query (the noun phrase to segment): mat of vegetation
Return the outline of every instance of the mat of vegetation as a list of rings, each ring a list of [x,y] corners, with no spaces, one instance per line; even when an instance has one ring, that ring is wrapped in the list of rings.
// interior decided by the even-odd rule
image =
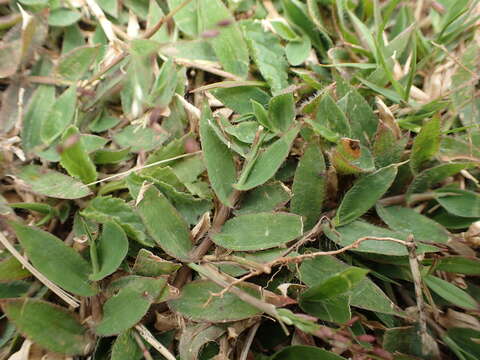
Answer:
[[[480,243],[480,96],[480,5],[467,0],[0,0],[0,250],[0,359],[225,360],[480,359],[480,261],[477,256]]]

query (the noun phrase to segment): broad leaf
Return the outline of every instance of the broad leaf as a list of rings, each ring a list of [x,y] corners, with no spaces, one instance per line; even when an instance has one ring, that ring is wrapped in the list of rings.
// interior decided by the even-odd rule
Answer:
[[[128,248],[128,240],[124,231],[116,222],[109,221],[103,224],[101,236],[95,242],[96,250],[98,255],[99,267],[98,272],[94,272],[90,277],[90,279],[96,281],[100,280],[116,271],[127,254]]]
[[[42,195],[62,199],[75,199],[85,197],[91,194],[90,189],[76,179],[52,170],[35,165],[29,165],[22,168],[18,176],[30,188],[32,192]]]
[[[311,229],[320,218],[324,200],[326,195],[326,171],[324,159],[319,146],[315,141],[307,146],[296,170],[292,188],[293,196],[290,204],[290,208],[293,213],[304,216],[306,220],[304,225],[306,229]]]
[[[204,159],[209,177],[210,183],[217,196],[222,203],[228,206],[232,205],[230,198],[234,190],[232,185],[236,180],[236,170],[234,160],[231,152],[225,144],[219,139],[210,123],[214,121],[210,108],[205,105],[200,122],[200,135]]]
[[[220,246],[229,249],[246,251],[267,249],[283,245],[302,235],[303,231],[303,223],[301,217],[293,214],[283,213],[257,213],[251,214],[241,215],[229,220],[223,225],[220,233],[215,234],[212,238],[215,243]]]
[[[6,315],[15,325],[18,330],[34,342],[47,349],[54,352],[69,355],[87,355],[93,347],[93,340],[88,333],[86,328],[78,321],[72,313],[63,308],[41,300],[27,299],[12,299],[1,302],[1,306],[3,311]]]
[[[276,353],[272,356],[272,360],[344,360],[346,359],[334,353],[317,347],[300,345],[296,345],[292,346],[286,347]]]
[[[434,157],[439,150],[440,146],[440,137],[441,133],[440,124],[440,117],[434,117],[424,125],[419,134],[415,138],[412,149],[410,164],[411,169],[415,172],[419,171],[424,163]]]
[[[298,132],[298,127],[294,127],[286,133],[279,139],[269,146],[255,159],[252,167],[245,181],[241,184],[238,183],[234,185],[235,188],[242,191],[251,189],[264,183],[270,179],[278,170],[290,152],[290,148]]]
[[[189,231],[188,225],[178,212],[159,190],[150,184],[145,190],[138,205],[138,212],[149,234],[155,241],[166,253],[175,258],[186,261],[190,260],[189,253],[193,247]]]
[[[423,279],[428,287],[439,296],[455,305],[466,309],[475,310],[479,310],[479,305],[477,301],[471,296],[466,292],[453,284],[449,282],[439,278],[432,275],[426,275]]]
[[[391,229],[408,234],[412,234],[416,240],[429,243],[447,243],[449,239],[448,232],[440,225],[434,221],[423,215],[418,213],[412,209],[404,207],[396,206],[384,207],[377,205],[376,209],[378,214],[382,219]]]
[[[134,338],[133,330],[127,330],[119,335],[115,340],[111,348],[111,360],[138,360],[142,358],[142,352]]]
[[[14,230],[21,245],[25,251],[33,265],[45,276],[50,280],[64,289],[78,295],[85,296],[93,296],[96,292],[89,280],[89,276],[92,271],[90,265],[72,248],[53,235],[37,228],[23,225],[12,221],[10,224]]]
[[[245,194],[242,199],[240,208],[234,211],[238,215],[250,213],[268,212],[276,210],[286,204],[290,199],[290,194],[284,185],[280,182],[272,182],[259,186]]]
[[[148,246],[154,246],[153,242],[146,237],[146,230],[139,215],[122,199],[108,196],[104,197],[97,197],[90,201],[88,205],[81,213],[81,215],[97,222],[103,223],[109,221],[114,221],[121,226],[128,236],[142,244]]]
[[[241,31],[235,20],[227,8],[221,0],[210,0],[197,8],[199,27],[203,32],[216,28],[218,23],[222,21],[230,21],[231,24],[219,30],[219,34],[209,39],[211,45],[224,69],[242,78],[246,78],[248,72],[249,58],[248,50]]]
[[[92,63],[98,55],[100,48],[97,46],[85,46],[81,47],[78,47],[65,54],[60,58],[56,67],[55,72],[61,77],[73,81],[81,79],[89,68]]]
[[[270,86],[271,90],[275,94],[288,86],[288,64],[285,58],[285,53],[278,38],[270,32],[265,31],[259,22],[247,21],[242,24],[246,40],[250,50],[251,55],[263,77]]]
[[[438,196],[436,199],[441,206],[450,213],[458,216],[476,218],[480,217],[480,195],[474,192],[466,190],[445,188],[437,190]]]
[[[349,191],[345,195],[339,207],[334,221],[338,225],[344,225],[349,223],[361,216],[371,208],[384,194],[392,184],[397,174],[397,165],[391,165],[380,169],[373,173],[364,176],[357,180]]]
[[[123,286],[118,293],[106,301],[103,307],[103,316],[101,322],[95,327],[95,331],[98,335],[107,336],[118,334],[129,329],[137,323],[147,312],[151,305],[164,290],[166,286],[166,278],[159,278],[137,277],[132,281],[128,282]]]
[[[62,137],[62,147],[60,164],[66,169],[69,174],[80,179],[80,180],[86,184],[93,182],[97,179],[97,172],[94,164],[90,158],[81,139],[80,134],[77,128],[71,125],[65,132]]]
[[[205,321],[215,323],[219,323],[234,321],[252,317],[261,313],[258,309],[242,301],[235,295],[229,292],[225,293],[222,297],[218,296],[212,296],[212,293],[219,293],[223,288],[210,281],[198,280],[189,283],[183,287],[179,298],[169,302],[169,306],[175,311],[194,321]],[[257,291],[245,286],[239,286],[242,290],[254,296],[259,297],[260,295]],[[208,306],[204,306],[208,303]]]

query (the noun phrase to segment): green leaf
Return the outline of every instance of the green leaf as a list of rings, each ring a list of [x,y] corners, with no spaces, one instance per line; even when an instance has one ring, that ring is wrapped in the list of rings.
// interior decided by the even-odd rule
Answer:
[[[81,16],[79,12],[65,8],[58,8],[51,11],[48,18],[48,24],[51,26],[60,27],[64,27],[69,26],[75,23],[80,20]]]
[[[95,331],[98,335],[105,336],[109,336],[121,333],[135,325],[147,312],[152,303],[155,301],[164,290],[167,285],[166,278],[160,278],[136,277],[131,281],[127,282],[116,295],[107,300],[103,306],[103,317],[99,324],[95,327]]]
[[[0,262],[0,282],[18,280],[20,280],[31,276],[30,272],[24,268],[22,264],[14,257],[10,256]]]
[[[457,306],[467,309],[478,310],[479,306],[476,300],[463,290],[449,282],[439,278],[431,275],[426,275],[423,279],[428,287],[434,292],[438,295],[444,299]]]
[[[311,43],[310,38],[306,36],[303,36],[297,40],[289,41],[285,48],[285,53],[289,63],[293,66],[298,66],[304,63],[310,54],[311,52]]]
[[[113,137],[114,142],[120,146],[124,148],[130,148],[130,151],[136,153],[142,151],[149,151],[161,146],[165,141],[169,137],[165,134],[161,134],[157,133],[150,128],[143,128],[132,125],[130,125],[123,128],[120,132],[116,133]]]
[[[61,77],[68,80],[74,81],[78,80],[82,78],[98,55],[101,48],[97,45],[93,46],[87,45],[89,46],[77,47],[69,52],[61,56],[55,69],[55,73]]]
[[[72,248],[68,246],[58,238],[51,234],[34,227],[26,226],[12,221],[10,224],[14,230],[21,245],[33,265],[45,276],[50,280],[64,289],[78,295],[85,296],[93,296],[96,292],[89,280],[89,276],[92,271],[90,265]]]
[[[50,112],[55,101],[55,88],[52,86],[40,85],[33,94],[30,100],[25,114],[23,120],[23,124],[21,133],[22,143],[24,151],[29,152],[33,151],[35,147],[40,146],[43,142],[41,136],[41,131],[42,127],[47,121],[49,112]]]
[[[5,299],[22,297],[26,296],[31,286],[31,283],[24,281],[8,281],[10,282],[0,283],[0,299]]]
[[[93,347],[93,340],[88,333],[86,328],[66,309],[41,300],[25,299],[10,299],[1,302],[2,310],[15,325],[20,332],[25,335],[34,342],[47,349],[54,352],[69,355],[87,355]]]
[[[145,236],[146,230],[139,216],[125,201],[120,198],[114,198],[110,196],[104,197],[97,197],[91,200],[86,208],[81,213],[81,215],[97,222],[102,223],[113,221],[120,225],[128,236],[142,244],[148,246],[153,246],[153,243]]]
[[[436,199],[441,206],[450,213],[458,216],[476,218],[480,217],[480,195],[474,192],[466,190],[445,188],[446,189],[440,189],[436,191],[439,195]]]
[[[390,165],[390,166],[382,168],[373,173],[364,176],[357,180],[349,191],[345,195],[337,211],[334,221],[336,225],[344,225],[349,223],[361,216],[371,208],[382,196],[386,192],[393,182],[397,174],[397,165]]]
[[[23,181],[30,187],[31,191],[38,194],[55,198],[66,199],[75,199],[85,197],[91,194],[90,189],[77,180],[68,176],[52,170],[35,165],[29,165],[22,168],[18,176]]]
[[[431,120],[424,124],[419,134],[415,138],[412,148],[412,151],[410,161],[410,166],[413,172],[415,173],[419,171],[424,163],[433,158],[440,149],[441,132],[440,123],[440,117],[433,117]]]
[[[66,169],[69,174],[80,179],[80,180],[86,184],[93,182],[97,179],[97,171],[84,146],[78,130],[75,126],[71,125],[65,132],[62,137],[62,147],[60,164]]]
[[[198,18],[197,11],[198,4],[197,0],[192,1],[173,16],[175,23],[181,31],[190,36],[194,37],[198,35]],[[168,0],[168,7],[172,10],[183,3],[183,0]]]
[[[300,305],[301,309],[310,314],[324,321],[332,322],[337,323],[345,323],[351,319],[350,300],[349,296],[343,295],[338,295],[325,300],[320,302],[314,302],[300,299]]]
[[[326,226],[324,226],[324,231],[328,238],[343,247],[354,243],[357,239],[365,237],[385,237],[394,238],[402,240],[406,240],[408,234],[397,232],[395,232],[385,228],[378,227],[362,221],[358,221],[358,220],[337,228],[333,231]],[[353,251],[372,253],[396,256],[406,256],[408,253],[404,245],[390,241],[366,240],[361,243],[357,249],[356,247]],[[439,249],[430,245],[425,245],[421,243],[417,243],[417,251],[418,253],[439,251]]]
[[[311,287],[301,294],[301,301],[318,302],[343,294],[353,289],[359,282],[363,280],[368,272],[366,269],[355,267],[349,267],[349,268],[329,278],[320,284]]]
[[[258,309],[242,301],[235,295],[229,292],[226,293],[222,296],[212,296],[212,293],[219,293],[223,288],[210,281],[202,280],[198,280],[188,283],[183,287],[179,298],[169,301],[169,305],[171,309],[194,321],[205,321],[213,323],[220,323],[240,320],[252,317],[261,313]],[[244,285],[240,285],[239,288],[251,295],[256,297],[260,297],[260,293]],[[208,302],[208,306],[204,306]]]
[[[203,32],[217,28],[217,24],[222,21],[231,21],[230,25],[219,29],[219,34],[210,39],[209,41],[220,62],[225,70],[243,78],[247,77],[249,62],[249,56],[247,47],[241,31],[233,16],[221,0],[210,0],[197,8],[199,28]]]
[[[398,206],[383,207],[383,206],[377,204],[377,213],[381,218],[391,229],[408,234],[412,234],[416,240],[428,243],[447,243],[449,239],[448,233],[441,225],[425,216],[409,208]]]
[[[474,257],[452,256],[446,256],[441,258],[433,260],[424,260],[424,264],[425,263],[429,265],[434,265],[435,269],[441,271],[471,275],[480,275],[480,260]]]
[[[133,334],[133,330],[128,330],[121,333],[115,340],[111,348],[111,360],[138,360],[142,358],[142,352],[134,338]]]
[[[320,217],[323,205],[326,195],[326,171],[324,159],[320,148],[318,144],[314,142],[307,146],[300,160],[296,170],[292,188],[293,195],[290,205],[291,212],[305,217],[305,221],[304,225],[307,230],[313,227]]]
[[[264,106],[268,104],[270,97],[267,93],[257,87],[251,86],[235,86],[237,87],[225,88],[220,88],[212,90],[211,93],[217,98],[226,106],[230,108],[239,114],[245,114],[253,112],[251,100],[253,100]]]
[[[276,182],[268,183],[260,186],[250,191],[244,196],[243,196],[240,209],[235,209],[235,214],[238,215],[250,213],[267,212],[276,210],[285,204],[290,200],[290,195],[283,184],[277,181]]]
[[[152,84],[152,89],[147,99],[147,103],[153,106],[164,108],[168,106],[171,101],[176,89],[179,78],[176,67],[172,59],[170,58],[163,63],[161,67],[158,75],[153,85]]]
[[[433,186],[447,178],[456,174],[460,172],[461,170],[470,168],[475,166],[475,164],[470,162],[460,162],[456,163],[447,163],[441,164],[431,168],[427,169],[416,175],[414,179],[408,188],[406,194],[407,200],[410,201],[412,195],[416,193],[422,193],[429,189]]]
[[[321,99],[317,109],[315,119],[311,119],[309,122],[315,130],[329,141],[336,142],[336,138],[341,137],[351,137],[351,132],[350,125],[346,116],[329,94],[325,94]],[[323,132],[324,127],[331,132],[335,133],[335,138],[331,139],[332,138]]]
[[[280,167],[290,152],[290,148],[299,130],[298,127],[294,127],[286,133],[279,139],[265,149],[256,159],[247,178],[243,184],[238,183],[234,185],[235,188],[242,191],[251,189],[264,183],[274,176],[274,175]]]
[[[213,235],[212,240],[218,245],[228,249],[235,250],[249,251],[254,250],[262,250],[279,246],[289,242],[302,235],[303,231],[303,225],[301,217],[293,214],[283,213],[257,213],[251,214],[241,215],[227,221],[223,226],[220,233]]]
[[[95,241],[96,250],[98,255],[99,265],[99,271],[90,275],[90,279],[94,281],[98,281],[115,272],[120,265],[127,254],[128,248],[128,240],[124,231],[116,222],[107,222],[103,224],[102,233],[98,240]]]
[[[294,121],[295,117],[295,105],[293,95],[291,92],[286,94],[278,95],[272,98],[269,103],[268,112],[269,123],[273,126],[273,131],[283,133],[288,131],[291,127]]]
[[[345,358],[338,355],[332,352],[322,349],[318,347],[299,345],[292,346],[286,347],[276,353],[272,356],[272,360],[345,360]]]
[[[401,315],[401,311],[396,306],[373,281],[366,277],[353,288],[350,294],[350,305],[359,308],[386,314]],[[300,267],[300,278],[302,282],[311,287],[315,286],[324,282],[331,276],[350,268],[352,267],[331,256],[321,256],[313,259],[304,261]]]
[[[217,339],[227,331],[227,327],[222,325],[210,325],[201,324],[197,325],[189,326],[182,331],[178,347],[179,351],[180,359],[185,360],[198,360],[202,348],[208,343]]]
[[[99,165],[110,164],[116,164],[128,159],[129,158],[130,148],[126,148],[124,149],[114,150],[104,149],[100,149],[94,152],[92,156],[94,163]]]
[[[228,206],[232,206],[231,197],[234,190],[232,185],[236,180],[236,170],[234,160],[232,154],[226,145],[219,139],[210,123],[214,121],[210,108],[207,104],[204,107],[200,121],[200,136],[204,158],[211,186],[222,203]]]
[[[353,138],[360,140],[362,144],[368,144],[370,138],[372,139],[376,131],[378,124],[378,120],[367,101],[354,89],[351,89],[343,98],[339,100],[337,104],[345,114],[349,120]]]
[[[408,138],[405,138],[397,140],[394,133],[390,128],[390,127],[381,122],[378,127],[373,148],[373,153],[375,160],[375,164],[379,167],[383,167],[400,162],[401,161]]]
[[[349,291],[364,279],[368,270],[354,267],[351,267],[346,270],[329,278],[321,283],[311,287],[301,295],[299,303],[301,308],[311,314],[323,320],[337,322],[341,323],[349,320],[351,316],[350,309],[350,297],[342,294]]]
[[[149,185],[144,191],[143,196],[138,205],[138,212],[149,234],[155,241],[166,253],[175,258],[188,262],[190,258],[189,253],[193,247],[188,226],[185,221],[164,195],[153,186]]]
[[[180,264],[165,260],[155,255],[151,252],[147,250],[142,248],[138,253],[133,268],[133,272],[138,275],[147,276],[157,277],[163,275],[169,275],[173,273],[178,270],[182,266]]]
[[[278,38],[270,32],[265,31],[259,22],[245,21],[242,25],[246,40],[250,50],[251,55],[264,79],[266,80],[274,94],[288,86],[288,64],[285,58],[285,54]]]
[[[77,91],[76,86],[71,86],[55,101],[48,115],[48,119],[43,121],[41,131],[41,137],[45,143],[50,144],[63,133],[67,126],[71,124],[74,118],[76,105]]]

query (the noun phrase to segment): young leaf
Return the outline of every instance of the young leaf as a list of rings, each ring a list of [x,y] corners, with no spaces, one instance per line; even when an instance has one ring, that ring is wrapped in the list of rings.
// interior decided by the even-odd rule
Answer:
[[[156,277],[163,275],[169,275],[173,273],[178,270],[182,266],[180,264],[165,260],[155,255],[151,252],[143,248],[138,252],[135,263],[133,267],[133,272],[138,275]]]
[[[72,122],[74,117],[76,104],[77,90],[76,86],[71,86],[55,101],[48,115],[47,120],[43,121],[41,131],[41,137],[46,144],[51,144],[56,138],[60,136],[63,132]]]
[[[35,165],[29,165],[22,168],[18,176],[30,188],[32,192],[49,197],[63,199],[75,199],[85,197],[91,194],[90,189],[77,180],[68,176],[52,170]]]
[[[80,19],[82,15],[78,12],[67,8],[57,8],[50,12],[48,19],[48,23],[50,26],[63,27],[69,26],[75,23]]]
[[[278,95],[272,98],[269,103],[268,112],[269,123],[273,126],[273,130],[277,132],[283,133],[287,131],[291,128],[295,118],[295,106],[294,99],[292,93]]]
[[[373,281],[366,277],[356,285],[352,290],[350,296],[350,305],[359,308],[387,314],[401,315],[401,311],[383,292]],[[326,281],[329,277],[346,270],[352,267],[331,256],[322,256],[303,262],[300,267],[300,278],[302,282],[311,287],[318,285]]]
[[[431,160],[440,149],[440,137],[441,133],[440,122],[440,117],[433,117],[431,120],[424,124],[419,134],[415,138],[412,149],[410,161],[410,167],[414,173],[418,172],[426,161]]]
[[[252,250],[262,250],[275,247],[280,246],[302,235],[303,231],[303,225],[301,217],[297,215],[285,213],[257,213],[251,214],[241,215],[227,221],[223,226],[220,233],[215,234],[212,239],[216,244],[225,248],[233,250],[251,251]]]
[[[392,165],[380,169],[373,173],[364,176],[357,180],[353,186],[345,195],[339,207],[334,221],[336,225],[345,225],[361,216],[373,206],[389,188],[393,182],[397,174],[397,165]]]
[[[78,47],[65,54],[61,56],[55,69],[56,74],[63,78],[67,80],[75,81],[81,79],[89,68],[92,63],[98,55],[100,47],[96,45],[94,46],[88,46]]]
[[[375,137],[375,141],[373,147],[373,153],[375,160],[375,165],[379,167],[383,167],[400,162],[402,158],[403,154],[408,138],[405,138],[397,140],[394,133],[391,128],[382,122],[380,122]]]
[[[187,5],[175,14],[173,18],[174,18],[175,23],[181,31],[190,36],[194,37],[198,35],[198,11],[197,9],[198,5],[198,1],[194,0]],[[171,10],[182,4],[183,0],[168,0],[168,5]]]
[[[291,212],[306,217],[304,226],[307,230],[313,227],[320,217],[322,208],[326,193],[325,161],[319,146],[315,141],[307,146],[296,170],[292,188],[293,195],[290,205]]]
[[[41,300],[27,299],[10,299],[1,302],[1,306],[8,319],[13,322],[18,330],[34,342],[51,351],[67,355],[87,355],[93,347],[93,339],[88,333],[86,328],[66,309]]]
[[[136,277],[133,281],[127,282],[116,295],[107,300],[103,306],[103,316],[101,322],[95,327],[95,331],[98,335],[107,336],[118,334],[134,326],[147,312],[152,303],[156,300],[166,287],[167,283],[165,278],[158,278]]]
[[[211,93],[217,98],[226,106],[230,108],[239,114],[247,114],[253,112],[251,100],[253,100],[264,106],[268,104],[270,97],[267,93],[257,87],[251,86],[236,86],[238,87],[226,88],[220,88],[212,90]]]
[[[457,163],[447,163],[441,164],[431,168],[427,169],[416,175],[416,176],[408,188],[406,194],[407,200],[410,201],[412,195],[416,193],[422,193],[429,189],[434,185],[440,182],[450,176],[452,176],[460,172],[461,170],[470,168],[475,166],[475,164],[470,162],[459,162]]]
[[[214,121],[210,108],[206,105],[203,110],[200,122],[200,136],[203,152],[203,154],[209,177],[210,183],[217,196],[222,203],[228,206],[232,205],[230,198],[234,190],[232,185],[236,180],[236,170],[234,160],[232,154],[226,145],[220,140],[211,126],[210,122]]]
[[[449,239],[448,232],[440,225],[434,221],[423,215],[418,213],[412,209],[404,207],[396,206],[383,207],[377,204],[376,210],[378,214],[382,219],[391,229],[408,234],[413,234],[415,240],[430,243],[447,243]]]
[[[23,267],[23,266],[15,257],[11,256],[0,261],[0,282],[18,280],[20,280],[31,276],[31,273]]]
[[[338,355],[334,353],[314,346],[295,345],[293,346],[286,347],[276,353],[272,356],[272,360],[345,360],[345,358]]]
[[[91,272],[91,267],[74,249],[68,246],[58,238],[51,234],[34,227],[26,226],[12,221],[10,224],[14,230],[20,243],[27,254],[29,259],[36,268],[51,281],[68,291],[83,296],[93,296],[96,292],[89,281],[88,277]]]
[[[451,283],[439,278],[432,275],[426,275],[423,279],[428,287],[434,292],[441,297],[446,300],[462,308],[474,310],[478,310],[479,305],[475,299],[471,297],[468,293]]]
[[[444,188],[446,189],[440,189],[436,191],[439,195],[436,199],[441,206],[450,213],[458,216],[476,218],[480,217],[480,195],[474,192],[466,190]]]
[[[21,136],[24,151],[29,152],[34,150],[34,148],[42,144],[41,131],[43,125],[48,119],[48,115],[55,101],[55,88],[52,86],[40,85],[33,94],[29,102],[23,121]]]
[[[278,38],[270,32],[265,31],[259,22],[245,21],[242,25],[246,40],[250,50],[253,59],[257,65],[260,72],[269,85],[274,95],[288,86],[288,64],[285,58],[285,54]]]
[[[116,222],[110,221],[103,224],[102,234],[95,243],[97,253],[99,262],[99,271],[90,275],[90,279],[94,281],[98,281],[115,272],[120,265],[127,254],[128,248],[128,240],[122,228],[121,228]]]
[[[63,147],[61,153],[61,158],[60,163],[67,171],[71,175],[78,178],[83,182],[87,184],[96,180],[97,178],[97,171],[84,146],[78,130],[75,126],[70,126],[63,135],[62,140]]]
[[[97,197],[91,200],[86,208],[81,213],[82,216],[97,222],[102,223],[110,221],[114,221],[121,226],[127,235],[131,238],[146,246],[152,246],[155,244],[146,237],[146,230],[139,215],[123,200],[120,198],[114,198],[110,196],[104,197]]]
[[[198,280],[189,283],[183,287],[179,298],[169,301],[169,306],[173,310],[194,321],[204,321],[214,323],[220,323],[240,320],[260,314],[262,312],[251,305],[244,302],[234,294],[228,292],[221,296],[212,296],[212,293],[219,293],[223,288],[210,281]],[[255,297],[260,297],[260,293],[247,286],[239,286],[242,290]],[[208,307],[204,306],[208,300]]]
[[[138,360],[142,358],[142,352],[134,338],[133,334],[133,330],[128,330],[121,333],[115,340],[111,348],[111,360]]]
[[[238,183],[234,185],[235,188],[242,191],[251,189],[264,183],[270,179],[278,170],[290,152],[290,148],[299,130],[299,127],[293,127],[279,139],[269,146],[257,157],[245,182],[241,184]]]
[[[324,321],[340,323],[344,323],[351,319],[350,298],[346,295],[339,295],[320,301],[311,301],[305,300],[305,301],[300,298],[299,304],[302,310]]]
[[[301,297],[302,301],[317,302],[325,300],[345,293],[353,289],[359,282],[363,280],[368,272],[366,269],[355,267],[349,267],[349,268],[329,278],[320,284],[310,287],[309,289],[302,293]]]
[[[144,191],[141,199],[138,205],[138,212],[149,234],[155,241],[166,253],[175,258],[188,262],[190,258],[189,253],[193,247],[188,226],[185,221],[178,212],[159,190],[157,190],[153,185],[149,185]]]
[[[279,208],[290,200],[290,195],[283,184],[277,181],[277,182],[268,183],[260,186],[246,193],[242,200],[240,209],[235,210],[235,215],[240,215],[250,213],[268,212],[273,211]]]
[[[397,232],[370,224],[366,222],[358,220],[337,228],[333,231],[326,226],[324,226],[325,235],[331,240],[343,247],[354,243],[357,239],[367,237],[386,237],[404,240],[407,238],[408,234]],[[404,256],[408,255],[407,249],[404,245],[390,241],[370,240],[365,240],[353,251],[379,254],[397,256]],[[440,250],[436,247],[431,245],[425,245],[421,243],[417,243],[417,253],[434,252]]]
[[[197,8],[199,27],[202,32],[209,31],[216,28],[218,23],[222,21],[228,21],[232,23],[226,27],[220,29],[218,34],[210,39],[210,43],[224,69],[242,78],[246,78],[248,72],[249,58],[248,50],[241,31],[235,20],[227,8],[221,0],[210,0]]]

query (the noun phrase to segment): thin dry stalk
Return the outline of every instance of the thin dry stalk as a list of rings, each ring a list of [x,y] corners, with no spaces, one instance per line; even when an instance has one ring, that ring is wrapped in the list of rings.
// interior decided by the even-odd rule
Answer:
[[[144,325],[140,324],[139,324],[135,326],[135,328],[141,337],[148,343],[153,347],[163,356],[168,360],[176,360],[175,356],[162,344],[158,341]]]

